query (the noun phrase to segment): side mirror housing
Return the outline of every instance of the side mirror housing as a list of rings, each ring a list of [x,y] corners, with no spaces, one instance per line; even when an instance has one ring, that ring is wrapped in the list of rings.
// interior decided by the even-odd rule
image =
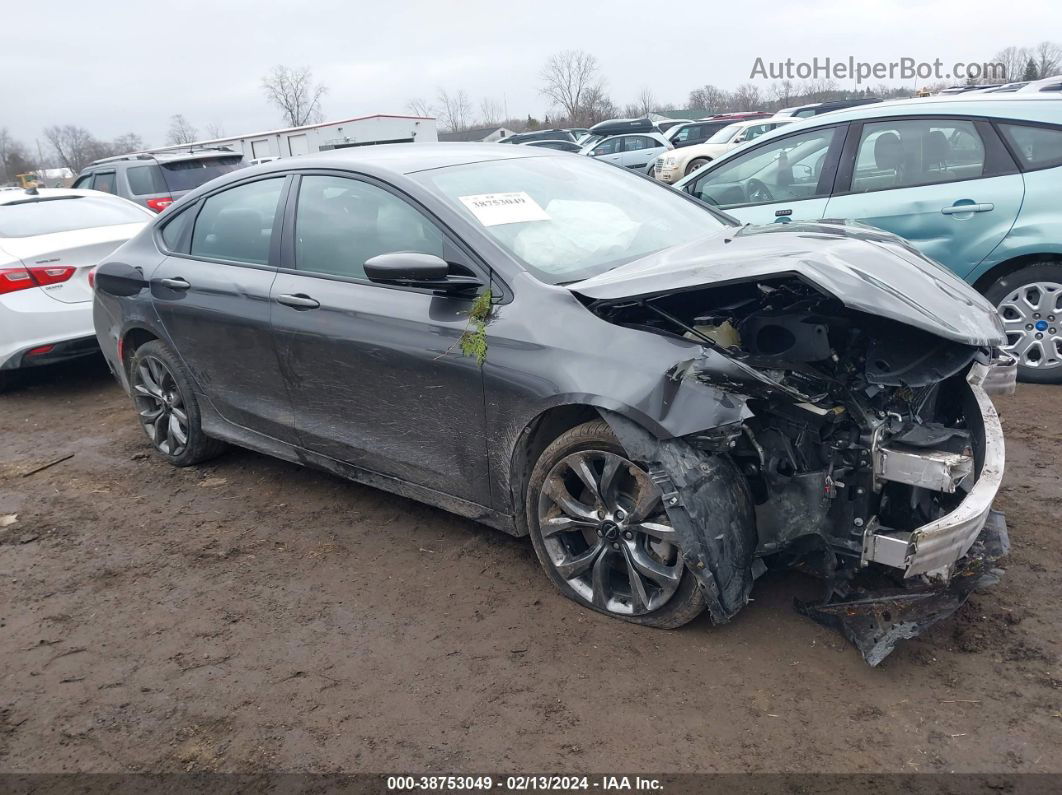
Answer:
[[[372,282],[386,285],[423,288],[446,292],[456,292],[479,287],[482,283],[477,277],[450,273],[450,266],[446,261],[435,255],[412,252],[395,252],[379,255],[371,258],[364,263],[365,276]]]
[[[141,268],[118,262],[108,262],[98,267],[95,273],[94,281],[97,290],[106,294],[119,297],[128,297],[136,295],[145,288],[148,284],[143,275]]]

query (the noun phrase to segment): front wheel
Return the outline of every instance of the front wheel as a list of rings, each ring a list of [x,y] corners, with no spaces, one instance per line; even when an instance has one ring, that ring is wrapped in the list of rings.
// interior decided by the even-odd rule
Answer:
[[[1052,262],[1041,262],[1023,268],[996,281],[986,292],[986,297],[999,311],[1007,337],[1006,351],[1018,358],[1018,380],[1037,383],[1062,383],[1062,265]]]
[[[200,463],[221,453],[225,447],[224,443],[206,436],[202,429],[200,409],[192,388],[191,379],[179,358],[163,342],[156,340],[144,344],[137,349],[129,366],[130,382],[133,400],[141,426],[156,450],[174,465],[182,467]]]
[[[563,434],[543,451],[532,472],[527,491],[526,511],[533,545],[547,576],[564,595],[589,608],[631,622],[662,628],[675,628],[690,622],[707,606],[694,576],[686,567],[672,527],[663,507],[660,490],[642,467],[630,459],[604,420],[589,421]]]
[[[689,175],[711,162],[711,158],[699,158],[690,162],[684,173],[685,177]]]

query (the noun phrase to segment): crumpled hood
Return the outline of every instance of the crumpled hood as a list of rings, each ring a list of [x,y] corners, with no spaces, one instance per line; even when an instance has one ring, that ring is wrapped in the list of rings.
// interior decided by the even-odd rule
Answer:
[[[976,346],[1005,344],[1005,336],[995,308],[956,275],[926,257],[895,235],[855,222],[831,221],[819,223],[797,223],[725,228],[716,235],[659,252],[567,287],[575,293],[591,300],[609,302],[697,288],[701,286],[794,273],[855,310],[889,318],[954,341]]]

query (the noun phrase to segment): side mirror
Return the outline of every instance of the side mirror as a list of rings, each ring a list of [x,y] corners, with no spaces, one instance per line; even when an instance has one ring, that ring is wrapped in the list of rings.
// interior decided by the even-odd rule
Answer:
[[[120,297],[128,297],[136,295],[148,285],[143,275],[141,268],[118,262],[108,262],[98,267],[95,272],[94,279],[96,290],[110,295]]]
[[[451,274],[449,264],[439,256],[412,252],[395,252],[372,257],[363,264],[366,276],[371,282],[396,286],[424,288],[447,292],[455,292],[475,288],[481,286],[481,281],[473,276]]]

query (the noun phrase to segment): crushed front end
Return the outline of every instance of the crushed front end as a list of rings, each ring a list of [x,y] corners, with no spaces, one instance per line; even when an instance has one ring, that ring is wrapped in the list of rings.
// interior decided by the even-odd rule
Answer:
[[[1013,368],[1001,367],[995,347],[951,339],[888,317],[850,308],[806,279],[784,275],[600,304],[592,309],[610,322],[701,342],[701,355],[679,365],[668,376],[677,383],[695,382],[748,407],[747,418],[682,439],[704,456],[726,456],[735,463],[749,487],[758,542],[753,572],[769,567],[797,567],[825,578],[823,599],[797,605],[805,615],[843,630],[873,666],[882,660],[900,639],[912,637],[956,610],[973,589],[996,581],[1000,573],[994,563],[1008,548],[1004,517],[991,510],[1005,467],[1003,433],[985,385],[1002,392],[1013,390]]]

